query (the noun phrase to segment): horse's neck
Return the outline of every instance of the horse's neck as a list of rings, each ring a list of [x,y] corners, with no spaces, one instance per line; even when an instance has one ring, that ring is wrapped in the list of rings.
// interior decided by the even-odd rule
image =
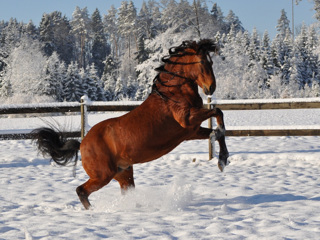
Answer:
[[[156,93],[166,100],[171,102],[171,104],[180,104],[185,103],[188,105],[200,107],[203,105],[203,101],[198,91],[198,86],[190,80],[187,80],[182,78],[178,79],[177,77],[168,79],[161,76],[160,75],[158,80],[155,84]]]

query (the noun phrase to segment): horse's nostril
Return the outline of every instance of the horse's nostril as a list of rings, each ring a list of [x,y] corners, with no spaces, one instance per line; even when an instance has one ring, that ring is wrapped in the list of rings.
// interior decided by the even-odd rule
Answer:
[[[211,96],[214,92],[215,90],[215,89],[214,85],[211,85],[209,91]]]

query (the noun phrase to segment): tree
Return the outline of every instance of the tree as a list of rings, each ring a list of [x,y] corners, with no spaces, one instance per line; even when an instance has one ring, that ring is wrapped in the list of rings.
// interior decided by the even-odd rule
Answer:
[[[233,26],[235,31],[237,32],[242,31],[244,31],[244,27],[243,29],[242,24],[240,20],[239,19],[231,9],[228,14],[225,18],[226,25],[227,29],[227,32],[229,32],[231,28],[231,26]]]
[[[104,16],[104,21],[105,31],[108,35],[110,40],[112,57],[118,57],[119,55],[119,32],[117,22],[117,16],[116,18],[117,12],[117,8],[116,10],[113,4],[110,9],[109,11],[108,9],[108,14]]]
[[[256,28],[254,28],[252,34],[249,45],[249,49],[248,51],[249,55],[249,59],[252,61],[259,61],[259,59],[260,51],[259,53],[260,47],[260,40],[258,36],[258,34]]]
[[[315,15],[315,18],[320,21],[320,0],[314,0],[314,8],[312,8],[316,11]]]
[[[47,56],[49,56],[53,53],[54,49],[53,43],[52,41],[54,37],[53,34],[53,23],[49,14],[44,13],[41,20],[39,28],[40,34],[40,39],[42,43],[43,41],[44,47],[44,51]]]
[[[212,23],[212,27],[213,27],[215,32],[219,32],[218,31],[223,33],[227,33],[226,25],[225,25],[223,13],[221,9],[217,4],[218,3],[214,3],[210,12],[211,14]]]
[[[152,28],[151,30],[152,24],[152,19],[150,14],[150,10],[149,10],[145,1],[143,1],[142,6],[140,10],[139,14],[137,18],[137,22],[138,32],[139,38],[148,39],[150,39],[152,36]]]
[[[282,80],[282,84],[288,84],[292,65],[292,60],[294,52],[294,48],[292,39],[292,35],[289,29],[287,29],[286,34],[284,37],[281,33],[278,33],[272,43],[272,53],[273,63],[275,67],[275,74],[279,75],[280,79]]]
[[[89,65],[85,70],[81,68],[80,74],[82,81],[82,86],[84,90],[84,94],[88,96],[90,100],[95,101],[104,101],[105,99],[104,92],[100,78],[98,76],[97,71],[94,64]]]
[[[16,19],[12,18],[11,18],[7,24],[3,29],[1,33],[1,41],[0,39],[1,44],[1,48],[5,51],[9,53],[13,48],[17,47],[22,35],[22,28],[21,24],[18,23]]]
[[[115,99],[115,87],[118,74],[117,72],[119,63],[111,56],[108,56],[105,62],[105,67],[104,72],[102,76],[101,80],[103,83],[106,100],[110,101]]]
[[[65,80],[63,84],[64,92],[64,100],[67,101],[77,101],[79,102],[81,98],[84,94],[85,92],[82,86],[82,81],[77,63],[73,62],[71,62],[68,66]]]
[[[176,16],[179,16],[175,13],[177,13],[177,2],[174,0],[170,0],[168,1],[163,1],[163,7],[162,16],[161,20],[164,27],[164,31],[168,29],[168,28],[172,28],[176,23]]]
[[[46,59],[42,52],[42,47],[41,43],[37,40],[31,39],[28,36],[24,35],[21,39],[19,46],[13,49],[8,58],[7,65],[8,63],[8,70],[5,77],[6,81],[12,85],[12,94],[26,94],[30,96],[42,94],[38,91],[38,87],[44,77],[45,73],[44,71],[45,67]]]
[[[102,22],[99,10],[97,8],[92,15],[91,19],[92,39],[93,40],[91,53],[92,55],[92,60],[91,62],[95,65],[97,69],[97,73],[100,78],[102,74],[104,66],[103,62],[106,57],[110,52],[110,50],[105,36]]]
[[[151,38],[153,38],[157,36],[159,34],[164,31],[165,27],[162,22],[161,17],[162,19],[162,14],[159,9],[158,4],[157,4],[153,1],[149,0],[148,3],[148,8],[151,12],[151,20],[152,18],[151,27]]]
[[[71,25],[72,27],[72,33],[75,35],[77,48],[76,50],[76,54],[78,58],[78,63],[80,68],[83,67],[85,68],[88,62],[87,45],[88,47],[90,33],[91,31],[91,25],[90,23],[91,21],[89,17],[87,8],[86,7],[82,9],[81,9],[77,6],[75,10],[72,15]]]
[[[45,69],[45,75],[44,79],[40,82],[38,86],[38,90],[41,95],[46,95],[51,97],[57,101],[63,101],[64,92],[63,87],[63,82],[65,78],[65,69],[64,64],[60,61],[57,52],[52,52],[54,53],[50,56],[46,62]]]
[[[279,19],[278,18],[278,23],[276,27],[277,30],[280,35],[280,36],[284,40],[287,35],[288,30],[291,35],[291,31],[289,26],[290,22],[284,9],[281,10],[281,15]]]
[[[24,34],[28,35],[31,38],[36,39],[38,36],[38,31],[36,27],[32,21],[33,20],[30,20],[27,25],[25,25],[23,30]]]
[[[8,70],[8,59],[9,55],[5,52],[0,49],[0,97],[10,97],[12,93],[12,87],[10,81],[6,78],[6,74]]]
[[[132,40],[135,44],[135,50],[137,50],[137,46],[136,23],[136,9],[132,1],[129,2],[129,5],[126,1],[122,1],[120,9],[119,7],[119,16],[118,21],[119,27],[119,31],[125,43],[123,51],[124,54],[122,58],[122,67],[126,70],[121,72],[124,74],[120,78],[120,79],[127,78],[127,77],[135,74],[135,64],[132,58],[134,55],[134,51],[132,47]]]
[[[148,59],[148,52],[145,47],[145,43],[143,35],[141,35],[140,37],[139,35],[138,46],[138,51],[136,52],[136,56],[135,58],[138,62],[139,65],[141,63]]]
[[[300,33],[297,37],[295,43],[295,52],[293,60],[293,68],[291,80],[296,82],[300,89],[305,87],[306,85],[311,87],[314,79],[318,76],[318,57],[313,53],[315,44],[316,44],[316,40],[313,34],[313,30],[309,31],[305,25],[303,25]]]
[[[260,62],[262,66],[265,70],[269,77],[271,77],[274,73],[274,69],[272,60],[271,51],[270,40],[269,35],[267,31],[265,31],[263,36],[260,49],[261,49],[260,58]]]
[[[65,16],[63,17],[61,12],[55,11],[49,14],[43,14],[39,29],[40,29],[40,39],[44,44],[44,51],[47,56],[51,56],[54,51],[59,55],[60,59],[68,64],[73,60],[73,51],[74,39],[71,33],[71,27],[69,21]]]
[[[71,27],[70,22],[67,18],[66,16],[62,16],[61,12],[55,12],[52,16],[53,26],[54,24],[53,31],[53,35],[54,51],[56,51],[59,56],[60,60],[68,64],[75,58],[74,51],[75,39],[71,32]]]

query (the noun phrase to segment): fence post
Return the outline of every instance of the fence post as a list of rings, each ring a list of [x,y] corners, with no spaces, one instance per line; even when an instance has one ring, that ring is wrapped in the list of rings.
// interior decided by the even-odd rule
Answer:
[[[214,146],[215,142],[211,142],[211,138],[209,138],[209,160],[211,160],[214,156],[213,157],[214,153]],[[211,109],[211,96],[209,97],[208,95],[207,101],[208,105],[208,109]],[[208,128],[211,129],[212,129],[212,118],[209,118],[208,121]]]
[[[88,98],[85,94],[84,96],[82,96],[80,101],[81,105],[80,103],[81,111],[81,139],[83,139],[86,133],[87,119],[87,105],[86,105]]]

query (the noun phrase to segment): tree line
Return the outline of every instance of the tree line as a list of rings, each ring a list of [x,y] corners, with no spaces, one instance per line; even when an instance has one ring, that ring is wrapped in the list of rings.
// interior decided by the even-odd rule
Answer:
[[[320,95],[319,34],[315,26],[302,25],[293,40],[290,22],[284,10],[281,11],[278,21],[276,37],[271,40],[267,31],[260,35],[255,28],[251,33],[243,27],[239,18],[230,10],[226,16],[215,2],[209,8],[204,0],[195,0],[191,3],[186,0],[159,0],[150,0],[143,3],[139,12],[132,1],[123,1],[117,10],[113,5],[103,16],[97,8],[91,16],[86,8],[76,7],[70,20],[59,11],[44,14],[38,27],[31,21],[26,24],[13,18],[6,22],[0,21],[0,97],[5,99],[19,95],[32,97],[44,96],[53,101],[78,101],[83,94],[87,94],[91,100],[106,101],[126,99],[135,100],[144,100],[149,93],[156,72],[152,70],[161,64],[160,58],[167,54],[169,48],[180,44],[184,40],[207,38],[214,39],[220,47],[220,51],[212,56],[214,63],[213,67],[218,82],[217,97],[225,99],[252,98],[314,97]],[[315,0],[316,18],[320,8],[320,1]]]

